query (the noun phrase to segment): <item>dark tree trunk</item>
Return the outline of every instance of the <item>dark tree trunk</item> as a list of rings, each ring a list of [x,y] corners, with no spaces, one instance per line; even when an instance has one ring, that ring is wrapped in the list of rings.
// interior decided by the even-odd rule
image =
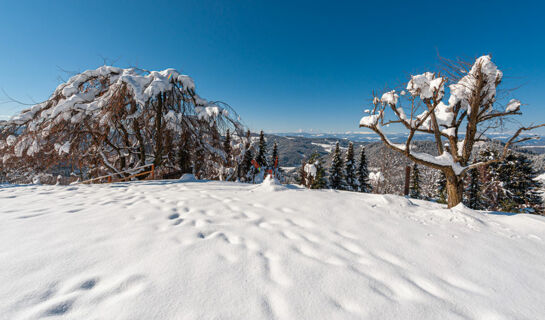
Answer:
[[[158,98],[156,111],[155,118],[155,126],[156,138],[155,140],[156,144],[154,164],[156,168],[161,164],[162,160],[163,143],[162,126],[163,102],[163,95],[159,93]]]

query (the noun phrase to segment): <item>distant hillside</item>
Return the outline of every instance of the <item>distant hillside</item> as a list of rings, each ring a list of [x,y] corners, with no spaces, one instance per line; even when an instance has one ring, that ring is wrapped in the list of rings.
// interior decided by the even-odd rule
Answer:
[[[296,136],[266,135],[269,147],[276,141],[279,149],[279,163],[284,169],[287,182],[296,182],[297,170],[303,160],[308,158],[315,151],[321,155],[326,168],[330,167],[331,161],[330,152],[338,141],[344,152],[350,141],[354,143],[356,154],[358,154],[361,146],[365,146],[370,171],[380,171],[384,173],[386,179],[386,183],[382,192],[387,193],[399,194],[403,193],[404,167],[413,163],[402,155],[387,148],[383,143],[379,141],[377,136],[368,134],[338,134],[334,136],[326,134],[300,134]],[[439,171],[421,166],[420,167],[423,191],[425,195],[431,196],[433,192],[433,186],[438,177]],[[539,154],[535,152],[539,148],[527,148],[531,145],[525,145],[517,148],[515,152],[521,152],[525,154],[532,160],[535,169],[539,172],[545,172],[545,154]],[[424,140],[422,135],[414,143],[416,151],[436,154],[435,143],[430,140]],[[406,139],[401,135],[394,135],[390,138],[399,143]],[[497,147],[501,147],[501,141],[504,137],[498,135],[500,142],[493,143]],[[534,142],[545,143],[541,140],[535,140]]]
[[[275,133],[274,135],[286,137],[295,137],[321,139],[347,140],[355,142],[371,143],[372,142],[380,142],[379,136],[373,133],[361,132],[331,133]],[[520,144],[519,148],[526,149],[538,154],[545,153],[545,137],[538,137],[534,139],[526,141]],[[402,143],[406,141],[407,135],[406,133],[392,133],[387,135],[391,141],[397,143]],[[510,135],[505,133],[491,133],[486,136],[492,140],[495,140],[505,142],[510,138]],[[433,141],[433,136],[426,134],[416,134],[413,139],[413,141]],[[522,136],[535,136],[533,135],[527,134]]]

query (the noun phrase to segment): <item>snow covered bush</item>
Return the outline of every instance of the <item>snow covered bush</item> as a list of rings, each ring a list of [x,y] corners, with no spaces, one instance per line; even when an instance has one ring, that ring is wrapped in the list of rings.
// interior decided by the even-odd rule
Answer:
[[[108,66],[102,66],[95,70],[88,70],[72,77],[65,83],[59,85],[48,100],[33,106],[8,121],[2,123],[0,129],[0,170],[14,176],[24,171],[30,175],[34,172],[43,172],[53,167],[62,167],[84,178],[94,177],[105,174],[114,174],[147,164],[154,164],[159,174],[179,171],[186,172],[192,169],[198,178],[218,178],[229,179],[225,175],[237,171],[233,168],[227,171],[225,165],[236,166],[237,162],[227,160],[241,158],[241,148],[244,144],[241,125],[237,113],[224,103],[207,101],[196,94],[193,79],[173,69],[158,71],[146,71],[134,68],[124,69]],[[226,129],[230,129],[230,159],[226,159],[222,140]]]
[[[478,57],[473,64],[459,63],[451,64],[445,75],[429,72],[412,76],[406,85],[406,89],[399,92],[395,90],[384,93],[381,97],[375,96],[372,103],[373,107],[360,121],[360,127],[366,127],[374,131],[388,147],[404,155],[414,162],[439,170],[445,175],[447,183],[448,206],[453,207],[463,200],[463,178],[467,171],[505,158],[510,145],[529,139],[531,137],[519,138],[521,132],[534,129],[544,124],[519,128],[505,145],[503,152],[498,158],[469,164],[475,142],[486,140],[484,133],[492,127],[497,127],[506,116],[520,115],[521,102],[513,99],[503,106],[496,102],[497,88],[501,82],[503,74],[492,61],[489,55]],[[413,135],[422,133],[434,136],[438,156],[411,150]],[[391,124],[399,124],[408,131],[408,138],[404,144],[396,144],[390,141],[382,128]]]

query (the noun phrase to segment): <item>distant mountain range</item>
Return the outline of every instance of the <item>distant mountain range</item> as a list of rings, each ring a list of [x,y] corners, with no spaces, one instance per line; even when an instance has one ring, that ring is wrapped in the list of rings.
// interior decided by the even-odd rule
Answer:
[[[357,132],[335,133],[318,133],[296,132],[286,132],[284,133],[274,133],[274,135],[288,137],[323,138],[346,139],[355,142],[375,142],[380,141],[379,136],[371,132]],[[505,142],[511,137],[511,133],[491,133],[486,135],[489,139]],[[388,133],[388,138],[395,143],[400,143],[405,141],[408,135],[407,133]],[[539,137],[525,142],[520,145],[541,146],[545,147],[545,137]],[[416,133],[413,140],[418,141],[433,141],[434,137],[429,134],[420,134]],[[531,134],[520,135],[523,136],[535,136]]]
[[[367,143],[380,142],[380,137],[374,133],[362,132],[330,133],[317,133],[295,132],[288,132],[284,133],[275,133],[274,135],[285,137],[292,137],[316,139],[337,140],[341,141],[344,140],[355,142]],[[545,153],[545,137],[538,136],[534,139],[526,141],[518,145],[519,148],[526,149],[531,152],[540,154]],[[511,133],[492,133],[486,135],[489,139],[498,141],[505,142],[511,137]],[[407,135],[406,133],[389,133],[388,138],[395,143],[402,143],[406,141]],[[413,141],[433,141],[434,137],[428,134],[416,134],[413,139]],[[533,135],[527,134],[522,136],[535,136]]]

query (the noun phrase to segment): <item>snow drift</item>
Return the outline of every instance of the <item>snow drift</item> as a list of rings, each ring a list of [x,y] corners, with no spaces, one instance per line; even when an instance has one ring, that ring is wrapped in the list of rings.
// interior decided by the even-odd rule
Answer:
[[[255,185],[220,182],[196,182],[173,180],[102,185],[56,186],[4,186],[0,191],[0,319],[68,318],[73,319],[469,319],[539,319],[545,315],[542,297],[545,280],[545,220],[542,216],[481,213],[459,206],[449,210],[437,204],[394,196],[287,188],[277,193],[274,181],[267,181],[255,192]]]

